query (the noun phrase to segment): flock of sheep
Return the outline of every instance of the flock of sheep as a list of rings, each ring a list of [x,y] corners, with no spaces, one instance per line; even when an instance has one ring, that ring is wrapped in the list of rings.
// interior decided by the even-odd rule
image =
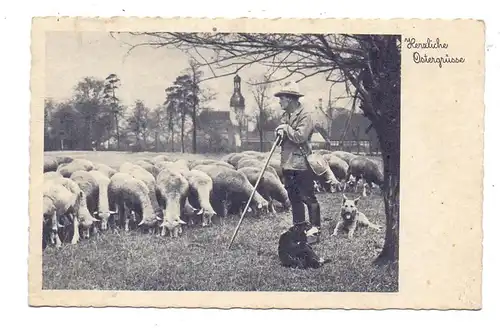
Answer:
[[[243,210],[269,154],[255,151],[245,151],[226,155],[220,159],[174,160],[166,155],[159,155],[151,159],[140,159],[133,163],[125,162],[115,169],[104,164],[63,156],[44,156],[43,210],[44,246],[50,244],[60,248],[62,240],[77,244],[81,238],[88,238],[99,230],[115,229],[143,229],[151,233],[160,232],[162,237],[169,233],[171,237],[178,237],[182,232],[182,225],[200,223],[203,227],[211,225],[214,215],[224,218],[229,214],[240,214]],[[367,193],[365,187],[381,186],[383,177],[377,165],[368,158],[341,151],[320,150],[314,153],[325,163],[327,171],[315,180],[317,191],[345,191],[348,187],[357,190],[358,182],[362,180],[363,194]],[[252,198],[248,212],[276,212],[276,206],[288,211],[290,204],[283,182],[283,177],[278,154],[274,154],[271,159]]]

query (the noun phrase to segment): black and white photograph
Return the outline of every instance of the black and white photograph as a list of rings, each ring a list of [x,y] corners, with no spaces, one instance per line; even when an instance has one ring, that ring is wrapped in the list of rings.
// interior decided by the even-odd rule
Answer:
[[[181,291],[398,292],[399,231],[401,35],[324,33],[320,34],[224,33],[215,30],[211,32],[48,31],[45,35],[43,178],[42,289],[49,290]]]

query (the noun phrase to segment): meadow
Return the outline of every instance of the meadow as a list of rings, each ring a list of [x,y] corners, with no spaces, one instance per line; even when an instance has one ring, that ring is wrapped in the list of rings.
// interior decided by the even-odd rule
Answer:
[[[299,270],[282,267],[278,259],[277,246],[280,234],[291,226],[291,212],[281,212],[257,216],[247,214],[232,247],[228,249],[229,242],[240,217],[231,216],[223,220],[214,217],[212,226],[204,228],[200,226],[187,227],[180,238],[161,237],[136,231],[126,232],[122,230],[117,234],[107,231],[80,241],[77,245],[65,244],[59,250],[48,246],[43,253],[43,289],[88,290],[227,291],[305,291],[398,292],[398,271],[394,266],[377,266],[372,263],[383,246],[385,219],[383,200],[378,190],[359,201],[358,207],[372,222],[382,226],[381,232],[365,228],[357,231],[353,240],[348,240],[344,232],[335,237],[332,233],[339,216],[342,193],[318,193],[322,217],[322,243],[312,246],[319,255],[333,261],[318,269]],[[74,158],[82,158],[116,167],[126,161],[134,161],[140,158],[155,156],[159,153],[95,152],[48,152],[45,154],[70,156]],[[217,158],[217,155],[172,154],[172,157],[189,159],[207,157]],[[349,199],[359,196],[348,192]]]

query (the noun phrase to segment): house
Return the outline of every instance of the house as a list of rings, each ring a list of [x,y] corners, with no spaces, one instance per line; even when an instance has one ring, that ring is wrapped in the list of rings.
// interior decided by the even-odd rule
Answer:
[[[328,127],[330,131],[327,131],[330,141],[330,148],[336,150],[343,150],[358,153],[378,153],[380,150],[378,137],[376,132],[371,125],[371,121],[361,113],[357,112],[353,113],[349,121],[350,111],[345,109],[346,110],[337,110],[332,121]]]

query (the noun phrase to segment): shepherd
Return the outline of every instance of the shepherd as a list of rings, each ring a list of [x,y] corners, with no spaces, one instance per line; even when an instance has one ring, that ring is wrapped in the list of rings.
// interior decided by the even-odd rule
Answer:
[[[312,151],[310,144],[314,128],[311,110],[304,108],[299,99],[304,96],[299,90],[297,83],[288,81],[279,92],[275,93],[274,97],[278,97],[281,108],[284,112],[281,118],[281,123],[275,130],[277,136],[281,137],[281,165],[283,173],[285,188],[291,201],[293,225],[299,230],[305,229],[309,245],[320,242],[321,224],[320,206],[314,192],[314,176],[315,172],[322,173],[321,163],[317,163],[311,155]],[[304,204],[307,206],[310,222],[306,222]]]

